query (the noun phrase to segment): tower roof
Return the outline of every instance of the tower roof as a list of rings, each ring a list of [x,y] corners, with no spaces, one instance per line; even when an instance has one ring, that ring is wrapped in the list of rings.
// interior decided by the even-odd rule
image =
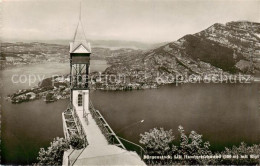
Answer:
[[[81,20],[79,20],[76,30],[74,36],[74,42],[77,41],[86,41],[86,37],[84,31]]]
[[[86,52],[84,53],[91,53],[91,50],[90,43],[87,42],[86,37],[85,35],[83,26],[81,20],[81,16],[80,16],[78,24],[75,32],[73,41],[70,45],[70,52],[73,53],[78,53],[78,52],[82,53]]]

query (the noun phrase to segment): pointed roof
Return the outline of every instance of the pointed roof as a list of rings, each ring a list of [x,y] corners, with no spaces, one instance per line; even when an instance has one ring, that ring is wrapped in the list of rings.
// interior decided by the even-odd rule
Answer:
[[[76,30],[74,36],[74,42],[77,41],[85,41],[86,39],[86,38],[83,27],[81,20],[79,20]]]
[[[80,6],[79,21],[74,35],[74,39],[72,43],[70,45],[70,52],[73,53],[91,53],[91,48],[89,43],[87,42],[86,37],[85,35],[83,26],[81,20],[81,3],[80,1]]]
[[[71,43],[71,47],[70,52],[77,53],[91,53],[91,48],[89,43],[87,42],[83,27],[80,19],[79,22],[77,26],[77,28],[74,35],[74,40],[72,44]],[[85,48],[85,52],[84,50]]]
[[[85,48],[83,44],[79,44],[79,46],[74,49],[73,52],[74,53],[90,53],[88,49],[86,47]]]

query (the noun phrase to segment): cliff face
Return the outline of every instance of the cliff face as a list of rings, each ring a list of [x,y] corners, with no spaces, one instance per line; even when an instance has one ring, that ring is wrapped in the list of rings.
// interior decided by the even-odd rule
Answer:
[[[238,22],[230,22],[224,25],[220,24],[215,24],[207,29],[194,35],[208,42],[216,45],[209,48],[216,49],[216,53],[209,54],[209,56],[204,56],[203,59],[204,59],[212,64],[217,66],[225,70],[234,72],[237,71],[253,73],[259,70],[260,64],[259,66],[260,52],[260,23],[256,23],[243,21]],[[216,58],[213,57],[215,54]]]
[[[240,72],[250,74],[260,73],[260,23],[256,23],[243,21],[239,22],[230,22],[225,24],[225,25],[217,23],[202,31],[192,35],[186,35],[178,40],[145,52],[136,59],[131,60],[123,65],[114,65],[109,68],[108,71],[115,71],[124,68],[124,71],[135,70],[155,71],[173,73],[186,73],[191,74],[214,73],[224,72],[229,73],[236,73]]]

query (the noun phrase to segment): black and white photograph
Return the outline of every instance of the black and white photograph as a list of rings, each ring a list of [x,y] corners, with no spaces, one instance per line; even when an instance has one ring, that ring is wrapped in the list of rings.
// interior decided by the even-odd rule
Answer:
[[[25,165],[104,166],[178,165],[260,165],[260,0],[255,0],[0,0],[0,165]]]

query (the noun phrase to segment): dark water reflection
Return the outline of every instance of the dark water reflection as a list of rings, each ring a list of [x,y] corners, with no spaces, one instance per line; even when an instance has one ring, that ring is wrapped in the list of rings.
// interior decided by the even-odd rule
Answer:
[[[95,91],[91,92],[91,97],[95,107],[101,111],[113,129],[121,136],[135,142],[139,140],[139,134],[149,130],[154,127],[163,127],[167,129],[173,129],[176,136],[178,125],[182,125],[187,132],[194,130],[203,135],[203,137],[211,143],[213,149],[217,150],[229,145],[236,144],[242,141],[250,143],[260,143],[260,111],[258,107],[259,94],[257,84],[210,84],[188,84],[177,87],[173,86],[164,86],[159,89],[139,91]],[[2,154],[2,164],[29,164],[36,162],[36,158],[40,147],[47,147],[52,139],[57,136],[62,137],[63,135],[61,114],[67,106],[69,100],[63,100],[53,103],[47,104],[41,100],[18,104],[12,104],[6,101],[3,101],[1,124],[2,124],[1,142]],[[12,84],[11,79],[11,74],[37,74],[49,76],[53,74],[63,74],[68,73],[68,68],[66,64],[41,64],[7,70],[0,72],[1,79],[4,83],[4,88],[0,95],[5,96],[21,88],[28,88],[28,84]],[[99,64],[96,69],[103,70],[104,66],[100,69]],[[144,123],[137,122],[144,119]]]
[[[11,104],[10,102],[6,101],[1,98],[2,109],[1,116],[1,164],[30,164],[37,161],[36,158],[41,147],[47,147],[55,137],[63,137],[62,120],[61,114],[67,106],[69,101],[67,100],[61,100],[57,102],[48,104],[41,100],[28,102],[19,104]],[[29,75],[34,75],[41,78],[47,78],[53,75],[69,74],[69,64],[53,63],[47,63],[45,64],[34,64],[11,68],[0,71],[0,85],[3,84],[4,86],[0,91],[0,96],[4,97],[20,89],[29,88],[29,82],[19,83],[12,83],[12,76],[15,75],[19,76],[24,75],[28,78]],[[91,71],[103,71],[107,66],[106,61],[98,60],[91,60]],[[32,87],[38,85],[38,81],[30,85]]]
[[[31,102],[19,104],[12,104],[9,102],[4,102],[4,105],[2,113],[2,132],[2,164],[31,164],[32,162],[36,162],[36,158],[41,147],[45,147],[49,146],[51,140],[56,137],[63,137],[62,120],[61,114],[66,108],[69,100],[61,100],[55,103],[46,104],[43,100],[39,100]]]
[[[203,135],[203,139],[210,141],[213,150],[220,150],[227,146],[237,144],[242,141],[249,143],[260,143],[260,111],[258,108],[259,101],[259,96],[257,84],[209,84],[188,84],[176,87],[171,85],[163,87],[159,89],[151,90],[124,92],[116,91],[112,92],[100,91],[91,94],[95,107],[101,111],[109,123],[115,131],[121,131],[117,134],[137,143],[140,138],[139,135],[144,132],[154,127],[163,127],[167,129],[172,129],[177,137],[177,126],[182,125],[187,132],[194,130]],[[142,123],[137,122],[142,119],[146,120]]]

